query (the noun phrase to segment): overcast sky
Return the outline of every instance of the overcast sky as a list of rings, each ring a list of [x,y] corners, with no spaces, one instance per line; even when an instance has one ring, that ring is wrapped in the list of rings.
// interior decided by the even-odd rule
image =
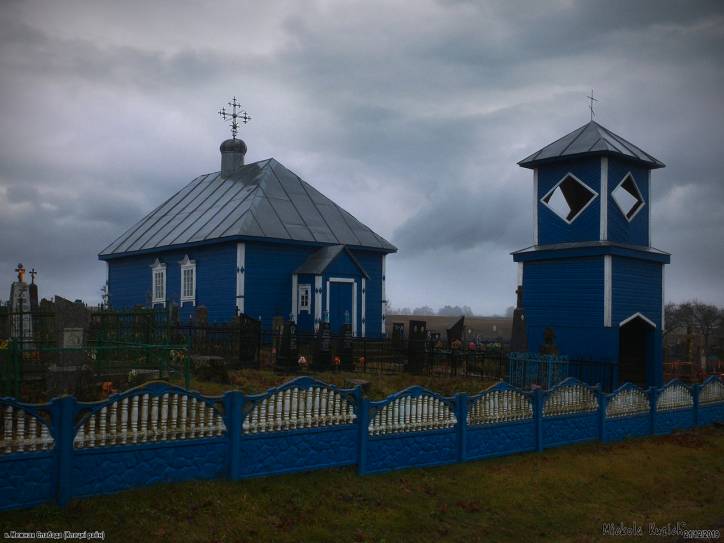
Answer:
[[[588,121],[587,94],[595,88],[597,121],[668,164],[653,173],[653,245],[673,254],[666,277],[668,299],[678,301],[694,297],[724,305],[724,5],[720,2],[606,2],[327,1],[220,2],[216,1],[3,1],[0,16],[0,277],[0,298],[7,299],[17,262],[37,268],[41,294],[97,301],[106,271],[96,254],[127,228],[199,174],[219,170],[219,144],[229,131],[215,112],[235,94],[254,119],[241,129],[249,162],[274,157],[400,248],[388,261],[388,291],[392,306],[468,305],[480,313],[502,312],[514,302],[515,268],[509,252],[531,245],[531,173],[515,162]]]

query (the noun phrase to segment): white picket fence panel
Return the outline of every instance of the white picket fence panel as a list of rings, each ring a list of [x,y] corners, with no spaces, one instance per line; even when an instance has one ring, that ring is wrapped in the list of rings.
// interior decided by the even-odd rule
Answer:
[[[606,418],[615,418],[640,415],[646,414],[650,412],[650,404],[648,396],[642,391],[637,389],[626,389],[616,393],[616,395],[610,398],[606,407]]]
[[[691,393],[685,385],[679,383],[666,387],[656,400],[656,411],[665,411],[684,408],[689,408],[693,407],[693,398]]]
[[[457,419],[449,404],[431,395],[421,395],[416,397],[406,396],[398,398],[383,406],[370,421],[368,428],[369,435],[384,435],[408,432],[415,432],[448,428],[455,426]]]
[[[1,404],[3,409],[0,432],[0,450],[5,454],[17,452],[28,452],[49,450],[54,447],[54,440],[50,433],[47,425],[21,408],[8,404]]]
[[[352,424],[357,417],[353,402],[335,390],[320,386],[314,386],[306,388],[295,387],[276,392],[262,399],[257,400],[252,408],[246,415],[242,424],[242,431],[247,434],[281,431]]]
[[[467,423],[473,425],[493,424],[513,421],[528,420],[533,418],[533,404],[531,398],[515,390],[494,390],[486,393],[472,402],[468,410]]]
[[[226,430],[222,416],[215,408],[193,396],[181,393],[166,393],[160,396],[151,396],[146,393],[120,399],[89,415],[79,427],[74,440],[74,447],[78,449],[189,439],[197,439],[222,435]]]
[[[720,381],[711,381],[705,384],[704,384],[700,392],[699,399],[699,404],[702,405],[724,402],[724,384]]]
[[[598,409],[598,399],[592,390],[587,386],[580,384],[573,384],[559,387],[553,390],[547,397],[544,404],[543,416],[554,416],[594,412]]]

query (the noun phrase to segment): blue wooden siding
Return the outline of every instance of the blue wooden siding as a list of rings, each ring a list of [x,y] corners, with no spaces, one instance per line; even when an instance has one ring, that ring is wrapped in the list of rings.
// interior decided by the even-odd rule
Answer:
[[[368,274],[368,278],[366,282],[366,315],[365,320],[367,337],[378,337],[381,335],[382,313],[382,254],[378,252],[357,250],[354,250],[353,253],[355,257]]]
[[[282,246],[262,243],[246,243],[245,282],[245,313],[255,318],[261,316],[263,329],[271,329],[273,316],[281,316],[288,318],[292,310],[291,292],[292,288],[292,273],[315,251],[316,247],[310,247],[291,245]]]
[[[151,298],[152,278],[151,266],[157,257],[161,263],[166,264],[166,299],[179,303],[181,285],[180,262],[186,254],[196,262],[196,305],[204,305],[208,310],[209,322],[226,322],[236,315],[235,298],[236,245],[232,243],[213,245],[109,260],[109,293],[111,306],[117,309],[125,309],[140,305],[148,307]],[[181,307],[180,318],[186,322],[193,311],[193,307],[189,301]]]
[[[178,303],[180,296],[180,262],[186,254],[196,262],[196,304],[206,306],[211,324],[227,322],[236,315],[236,243],[222,243],[177,250],[118,258],[109,260],[109,288],[112,307],[120,309],[142,306],[148,307],[151,299],[152,275],[151,266],[157,257],[166,265],[166,298]],[[263,328],[270,329],[274,315],[289,318],[292,309],[292,274],[318,247],[306,245],[246,242],[245,257],[245,313],[255,318],[261,316]],[[366,336],[379,338],[381,325],[381,270],[382,254],[374,251],[355,251],[355,256],[369,275],[366,285]],[[361,271],[346,252],[342,252],[326,269],[323,278],[322,310],[326,309],[326,282],[329,277],[353,278],[356,282],[357,294],[357,333],[361,332],[362,314]],[[298,284],[311,284],[311,312],[299,314],[300,331],[312,333],[315,304],[314,275],[300,275]],[[193,313],[193,305],[185,302],[179,313],[185,323]]]
[[[662,288],[661,281],[662,264],[638,259],[618,257],[613,257],[612,262],[612,323],[615,327],[623,320],[638,312],[644,315],[656,324],[657,329],[661,329]]]
[[[618,336],[612,329],[603,327],[604,281],[603,256],[526,262],[524,266],[523,291],[529,350],[536,352],[544,342],[544,330],[549,327],[555,329],[556,343],[561,353],[574,358],[590,358],[600,360],[612,360],[616,358],[618,347]]]
[[[600,236],[600,195],[592,203],[569,225],[539,200],[544,196],[567,174],[571,173],[587,185],[591,189],[600,194],[600,182],[601,162],[600,157],[589,157],[584,159],[562,161],[540,167],[538,171],[538,190],[537,199],[538,221],[538,237],[540,245],[569,242],[598,240]]]
[[[610,157],[608,163],[608,240],[616,242],[645,246],[649,245],[649,215],[650,211],[648,171],[645,167],[638,166],[628,161]],[[612,194],[617,186],[630,171],[645,203],[632,220],[628,221],[614,200]]]

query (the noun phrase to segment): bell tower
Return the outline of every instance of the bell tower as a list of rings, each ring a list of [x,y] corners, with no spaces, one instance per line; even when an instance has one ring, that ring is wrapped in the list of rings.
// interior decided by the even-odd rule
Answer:
[[[517,164],[533,171],[533,245],[512,254],[519,265],[519,280],[523,289],[523,309],[525,316],[529,350],[538,351],[546,328],[554,329],[559,351],[571,360],[605,361],[615,365],[610,387],[628,381],[643,385],[660,385],[663,378],[662,341],[664,294],[664,266],[670,262],[670,255],[651,247],[651,171],[665,166],[662,162],[596,122],[592,121],[537,151]]]

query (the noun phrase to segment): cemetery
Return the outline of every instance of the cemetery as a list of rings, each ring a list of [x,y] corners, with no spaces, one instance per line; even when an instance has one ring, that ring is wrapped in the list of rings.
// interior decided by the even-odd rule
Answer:
[[[618,442],[639,438],[661,439],[680,431],[692,432],[724,422],[724,380],[716,373],[699,382],[664,381],[662,345],[664,322],[663,269],[670,255],[650,246],[650,172],[664,164],[593,121],[519,162],[533,171],[534,219],[533,245],[512,254],[518,265],[517,301],[509,341],[472,335],[461,318],[445,330],[431,329],[423,317],[386,323],[386,257],[397,249],[275,160],[245,165],[246,144],[234,136],[221,145],[221,172],[198,177],[104,249],[99,256],[109,267],[104,305],[94,308],[58,297],[39,300],[36,272],[18,264],[8,306],[2,310],[0,468],[0,511],[54,505],[67,508],[74,501],[166,483],[225,480],[230,482],[303,472],[332,471],[331,479],[352,472],[366,476],[530,453],[532,462],[553,449],[573,447],[615,453]],[[346,487],[369,484],[355,479]],[[477,502],[459,508],[479,509]]]

